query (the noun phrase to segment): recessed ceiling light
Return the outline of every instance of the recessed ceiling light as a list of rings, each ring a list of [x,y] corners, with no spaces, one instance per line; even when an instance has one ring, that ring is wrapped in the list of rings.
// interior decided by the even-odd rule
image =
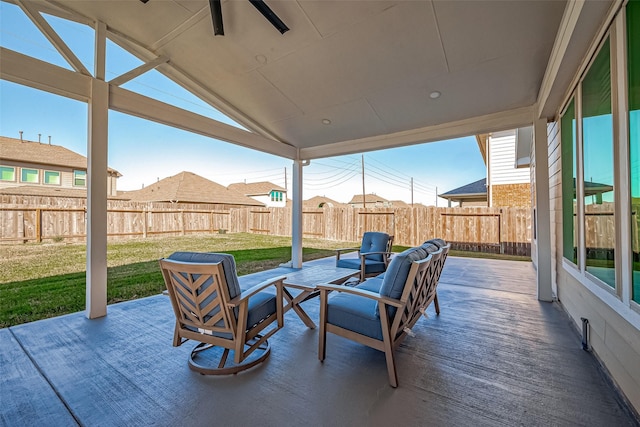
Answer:
[[[440,97],[441,96],[441,92],[437,91],[434,91],[430,93],[429,96],[431,99],[436,99]]]
[[[330,119],[325,119],[327,118],[323,119],[322,118],[322,123],[326,125],[328,125],[332,123]]]

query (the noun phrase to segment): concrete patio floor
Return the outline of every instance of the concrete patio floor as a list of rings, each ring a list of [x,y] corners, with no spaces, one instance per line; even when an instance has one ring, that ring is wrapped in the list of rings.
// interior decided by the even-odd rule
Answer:
[[[330,334],[327,341],[327,358],[323,364],[317,360],[318,331],[307,329],[292,310],[286,315],[284,328],[271,338],[272,354],[263,365],[231,377],[204,377],[189,370],[186,361],[193,344],[171,347],[174,319],[168,298],[162,295],[111,305],[106,318],[87,320],[81,312],[0,330],[0,424],[8,426],[50,425],[125,426],[138,425],[184,426],[283,425],[330,426],[383,425],[512,426],[516,425],[597,426],[601,425],[634,426],[640,425],[601,370],[593,355],[582,350],[577,332],[558,303],[538,303],[535,294],[535,274],[532,263],[448,257],[438,290],[441,312],[438,317],[430,306],[428,318],[421,319],[396,353],[399,387],[393,390],[388,383],[384,354]],[[283,268],[242,278],[244,284],[290,270]],[[318,319],[318,302],[316,298],[302,304],[313,320]],[[307,264],[324,264],[332,259],[315,261]]]

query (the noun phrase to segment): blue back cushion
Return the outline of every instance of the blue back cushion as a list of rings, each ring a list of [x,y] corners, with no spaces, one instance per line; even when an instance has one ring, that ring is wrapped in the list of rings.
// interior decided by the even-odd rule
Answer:
[[[361,253],[374,252],[385,252],[387,249],[387,244],[389,240],[389,236],[387,233],[377,232],[365,232],[363,236],[360,251]],[[383,254],[378,254],[376,255],[368,256],[367,259],[378,261],[384,261]]]
[[[424,243],[431,243],[435,245],[439,248],[446,246],[446,241],[442,239],[438,238],[434,238],[427,241]]]
[[[429,254],[437,252],[440,248],[440,247],[433,243],[429,241],[427,241],[420,246]]]
[[[241,291],[237,277],[235,260],[233,256],[229,254],[219,253],[184,252],[175,252],[168,257],[167,259],[180,262],[203,263],[216,263],[221,262],[223,267],[225,279],[228,287],[230,298],[232,299],[241,294]]]
[[[410,248],[395,256],[392,260],[384,276],[382,285],[380,289],[380,295],[389,297],[395,299],[399,299],[402,295],[406,281],[412,262],[425,259],[428,255],[424,248],[420,247]]]

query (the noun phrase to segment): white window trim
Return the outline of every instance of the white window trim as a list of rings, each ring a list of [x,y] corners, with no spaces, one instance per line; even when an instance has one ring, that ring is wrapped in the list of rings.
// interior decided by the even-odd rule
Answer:
[[[640,329],[640,303],[633,300],[633,264],[630,221],[631,207],[629,196],[630,186],[629,153],[630,136],[628,130],[628,107],[627,54],[626,9],[622,8],[612,23],[611,28],[604,32],[573,94],[576,118],[576,143],[577,169],[576,190],[578,195],[584,194],[583,169],[582,104],[582,82],[586,73],[606,38],[609,37],[611,53],[612,102],[614,157],[615,214],[616,232],[614,249],[616,256],[615,269],[616,285],[615,289],[595,276],[586,271],[586,258],[584,212],[584,197],[577,197],[577,215],[581,220],[577,221],[578,231],[578,266],[561,254],[563,270],[603,302],[635,327]],[[573,97],[569,96],[564,110]]]
[[[43,173],[43,180],[42,178],[43,185],[57,186],[61,186],[62,184],[62,174],[60,171],[48,170],[44,170]],[[46,180],[46,173],[48,172],[57,173],[59,178],[59,183],[56,184],[52,183],[47,183]]]
[[[17,182],[18,178],[17,173],[17,167],[13,166],[4,165],[0,165],[0,166],[5,168],[9,168],[13,169],[13,173],[14,179],[12,180],[0,180],[0,182]]]
[[[40,170],[35,168],[29,168],[21,167],[20,170],[20,176],[19,181],[23,183],[32,184],[34,183],[39,184],[40,182]],[[22,174],[24,170],[35,171],[36,171],[37,176],[37,180],[35,182],[25,181],[24,182]]]
[[[72,176],[73,183],[73,187],[86,188],[87,186],[87,171],[81,170],[73,170],[73,178]],[[77,172],[81,172],[84,173],[84,184],[82,185],[77,185],[76,182],[76,174]]]

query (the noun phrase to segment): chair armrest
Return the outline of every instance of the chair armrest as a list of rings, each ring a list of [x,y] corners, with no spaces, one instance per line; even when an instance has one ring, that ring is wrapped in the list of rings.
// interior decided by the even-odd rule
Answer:
[[[282,286],[282,282],[287,278],[283,275],[272,278],[259,283],[252,287],[244,291],[239,295],[228,302],[227,306],[234,307],[240,305],[244,301],[268,287],[275,284],[277,288],[277,286]]]
[[[354,251],[359,251],[360,248],[358,247],[353,247],[351,248],[345,248],[335,249],[335,252],[340,253],[349,251],[353,252]]]
[[[405,305],[402,301],[379,295],[378,293],[366,290],[353,287],[347,287],[339,285],[323,284],[317,285],[317,289],[327,291],[331,291],[348,293],[381,302],[387,305],[393,306],[399,308],[403,307]]]
[[[370,255],[375,255],[380,254],[385,255],[388,257],[393,254],[393,252],[379,251],[375,252],[369,252],[363,253],[365,252],[360,252],[360,257],[364,257]]]

